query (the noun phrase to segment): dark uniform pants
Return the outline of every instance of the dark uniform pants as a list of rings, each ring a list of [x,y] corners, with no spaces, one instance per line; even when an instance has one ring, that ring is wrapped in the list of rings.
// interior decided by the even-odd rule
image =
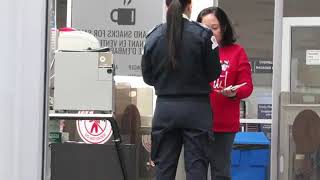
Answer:
[[[182,145],[184,145],[184,153],[186,176],[186,180],[206,180],[209,160],[208,155],[209,144],[212,140],[212,133],[211,129],[212,125],[212,114],[208,97],[202,97],[198,98],[158,98],[152,126],[152,148],[151,157],[156,165],[156,180],[175,180],[177,167]]]
[[[214,142],[210,144],[209,155],[210,164],[211,170],[211,174],[212,180],[231,180],[231,174],[230,170],[231,166],[231,156],[232,148],[235,136],[235,133],[215,133],[215,140]]]

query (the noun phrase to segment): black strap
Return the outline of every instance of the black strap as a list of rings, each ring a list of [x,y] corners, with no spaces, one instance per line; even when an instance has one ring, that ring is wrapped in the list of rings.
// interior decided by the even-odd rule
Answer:
[[[120,151],[121,137],[120,133],[116,120],[113,118],[109,118],[108,120],[110,121],[113,132],[113,134],[115,146],[119,160],[122,172],[123,178],[125,180],[127,180],[128,175],[127,174],[127,173],[123,156],[121,150]]]

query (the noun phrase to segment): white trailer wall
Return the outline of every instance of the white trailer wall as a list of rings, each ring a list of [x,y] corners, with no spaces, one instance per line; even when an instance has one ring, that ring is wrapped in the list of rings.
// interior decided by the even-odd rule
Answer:
[[[0,17],[1,26],[0,31],[0,122],[0,135],[1,139],[0,146],[0,180],[41,180],[43,125],[44,80],[45,46],[45,31],[46,9],[46,1],[42,0],[34,0],[30,1],[24,0],[1,0]]]

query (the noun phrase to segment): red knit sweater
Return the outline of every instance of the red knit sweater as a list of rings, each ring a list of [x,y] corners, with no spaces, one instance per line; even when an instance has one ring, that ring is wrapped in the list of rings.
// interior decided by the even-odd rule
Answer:
[[[235,132],[239,131],[240,125],[240,100],[249,97],[253,90],[253,87],[251,73],[251,68],[246,54],[244,50],[241,46],[237,44],[233,44],[228,46],[219,48],[220,62],[222,67],[222,71],[220,77],[215,81],[209,84],[214,88],[211,94],[210,93],[211,105],[213,113],[214,125],[213,130],[216,132]],[[239,88],[235,98],[229,98],[224,96],[220,93],[218,91],[222,89],[231,85],[236,85],[244,83],[245,81],[247,84]]]

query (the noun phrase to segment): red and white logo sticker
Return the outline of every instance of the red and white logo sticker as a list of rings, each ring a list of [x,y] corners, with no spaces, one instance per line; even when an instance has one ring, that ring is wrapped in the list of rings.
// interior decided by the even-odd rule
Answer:
[[[88,144],[103,144],[107,142],[110,138],[112,135],[112,128],[110,122],[106,120],[79,120],[76,122],[77,128],[77,130],[79,135],[84,142]],[[94,112],[92,111],[79,111],[79,114],[94,114]]]
[[[151,135],[142,135],[142,144],[143,146],[147,151],[148,152],[150,153],[151,151]]]

